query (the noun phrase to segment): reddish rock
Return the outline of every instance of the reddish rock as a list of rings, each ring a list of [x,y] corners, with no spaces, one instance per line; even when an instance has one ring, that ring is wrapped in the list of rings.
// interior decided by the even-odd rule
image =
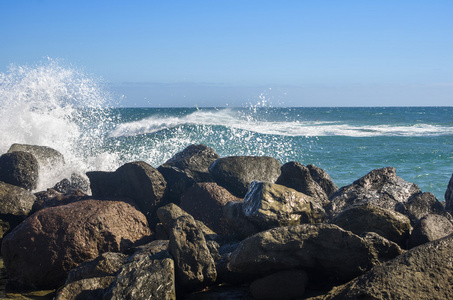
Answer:
[[[43,209],[32,215],[17,227],[3,240],[2,253],[9,277],[14,282],[21,285],[38,288],[55,288],[60,286],[64,283],[69,271],[84,261],[95,258],[100,254],[106,252],[122,252],[134,242],[151,234],[146,217],[131,204],[120,201],[100,201],[91,199],[60,206]]]
[[[198,183],[189,189],[182,197],[180,207],[196,219],[201,221],[217,233],[222,234],[229,234],[229,227],[226,220],[223,215],[222,209],[225,204],[232,201],[239,201],[240,199],[234,196],[224,188],[214,183]]]

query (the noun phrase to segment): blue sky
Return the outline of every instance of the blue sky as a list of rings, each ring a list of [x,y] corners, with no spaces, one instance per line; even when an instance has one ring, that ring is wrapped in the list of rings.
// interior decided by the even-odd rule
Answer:
[[[101,77],[115,95],[125,94],[124,106],[239,106],[257,102],[264,98],[273,106],[332,106],[453,105],[453,1],[362,1],[245,1],[227,0],[221,1],[100,1],[0,0],[0,73],[6,72],[10,64],[21,65],[37,63],[47,57],[60,60],[82,69],[96,78]]]

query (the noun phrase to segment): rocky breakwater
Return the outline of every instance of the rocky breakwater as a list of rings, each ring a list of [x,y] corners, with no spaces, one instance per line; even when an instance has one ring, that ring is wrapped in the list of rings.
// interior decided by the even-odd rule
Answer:
[[[31,184],[41,163],[27,146],[9,153],[0,162],[0,216],[3,232],[2,252],[11,286],[23,288],[57,289],[55,299],[253,299],[355,299],[359,298],[382,299],[447,299],[453,297],[452,277],[453,267],[452,178],[446,192],[446,207],[428,192],[423,193],[415,184],[404,181],[391,167],[374,170],[349,185],[338,189],[328,174],[316,166],[290,162],[283,165],[271,157],[219,157],[214,150],[203,145],[191,145],[156,169],[143,161],[126,163],[114,172],[88,172],[92,196],[83,187],[57,190],[58,186],[33,194]],[[9,180],[7,174],[22,180]]]

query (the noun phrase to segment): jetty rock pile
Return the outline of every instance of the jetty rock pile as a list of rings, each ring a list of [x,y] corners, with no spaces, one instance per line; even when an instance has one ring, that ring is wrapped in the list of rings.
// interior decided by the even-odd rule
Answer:
[[[281,163],[274,158],[245,156],[221,157],[213,149],[203,145],[191,145],[157,168],[142,161],[130,162],[111,172],[95,171],[74,175],[43,191],[36,191],[42,170],[64,165],[64,157],[57,151],[47,147],[17,144],[0,157],[0,224],[1,252],[8,277],[10,290],[53,289],[55,299],[379,299],[453,299],[453,175],[448,185],[444,202],[440,202],[430,193],[421,191],[418,186],[397,176],[395,168],[389,167],[374,170],[349,185],[338,188],[325,171],[313,165],[304,166],[298,162]]]

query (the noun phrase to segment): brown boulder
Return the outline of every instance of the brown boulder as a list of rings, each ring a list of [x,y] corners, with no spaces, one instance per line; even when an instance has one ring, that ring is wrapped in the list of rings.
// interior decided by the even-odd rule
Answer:
[[[44,209],[32,215],[17,227],[3,240],[2,251],[9,278],[19,284],[39,288],[56,288],[64,283],[69,271],[83,261],[95,258],[101,253],[111,251],[115,252],[123,251],[133,243],[151,234],[145,216],[129,203],[118,201],[85,200],[66,205]]]
[[[201,221],[217,233],[222,234],[229,234],[230,232],[227,222],[223,215],[222,209],[225,204],[232,201],[238,201],[239,199],[231,194],[224,188],[214,183],[197,183],[185,192],[181,198],[180,207],[196,219]]]

